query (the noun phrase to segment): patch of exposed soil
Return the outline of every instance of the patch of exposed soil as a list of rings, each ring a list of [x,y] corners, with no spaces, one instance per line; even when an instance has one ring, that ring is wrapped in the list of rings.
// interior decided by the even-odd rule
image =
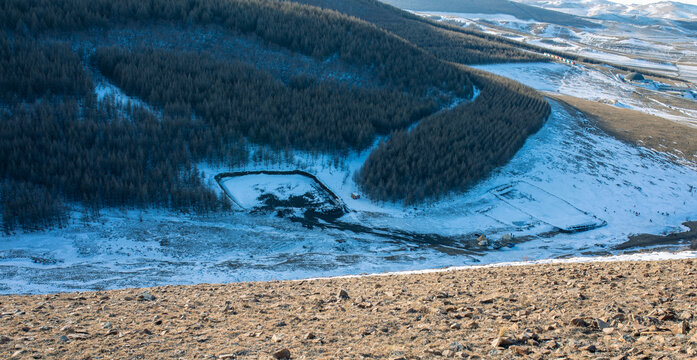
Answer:
[[[533,265],[529,266],[473,269],[425,274],[220,285],[173,286],[90,293],[0,297],[0,357],[28,359],[142,359],[146,358],[201,359],[373,359],[519,358],[695,359],[697,353],[697,260]]]
[[[697,244],[697,222],[687,222],[682,224],[690,229],[688,231],[664,235],[642,234],[630,236],[628,241],[613,247],[617,250],[622,250],[660,245]]]
[[[551,93],[545,93],[545,95],[562,102],[596,119],[600,128],[607,133],[619,139],[641,146],[658,151],[668,153],[691,162],[697,162],[697,128],[637,111],[581,99],[575,97]]]

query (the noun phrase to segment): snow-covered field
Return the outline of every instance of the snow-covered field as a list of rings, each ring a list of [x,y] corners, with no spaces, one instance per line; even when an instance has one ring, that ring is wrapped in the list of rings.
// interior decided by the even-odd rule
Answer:
[[[683,108],[667,103],[676,96],[662,94],[653,90],[649,84],[643,86],[625,82],[617,75],[590,67],[574,66],[558,63],[530,63],[526,64],[501,64],[474,66],[479,69],[513,79],[541,91],[553,92],[589,100],[602,102],[647,113],[693,126],[697,126],[697,105],[694,101],[682,103],[688,106]]]
[[[299,175],[275,175],[255,174],[250,175],[228,178],[220,182],[235,202],[244,209],[250,210],[261,205],[258,198],[264,194],[272,194],[281,200],[287,200],[292,196],[302,196],[308,193],[318,193],[317,186],[312,179]]]
[[[288,279],[411,270],[612,253],[611,247],[624,241],[627,235],[637,233],[662,233],[679,230],[683,221],[697,218],[697,191],[694,187],[695,171],[676,165],[661,155],[620,142],[591,127],[580,114],[568,113],[561,105],[553,104],[553,115],[540,132],[530,138],[511,162],[467,193],[414,209],[405,209],[396,204],[375,204],[365,199],[353,200],[349,195],[357,190],[350,174],[360,166],[366,154],[355,154],[339,165],[308,159],[307,169],[345,201],[351,212],[339,220],[377,230],[371,233],[325,228],[307,228],[271,214],[250,214],[243,212],[211,217],[193,217],[161,211],[106,211],[96,220],[77,220],[65,229],[0,237],[0,293],[36,293],[178,284]],[[583,233],[549,235],[556,228],[555,207],[578,215],[573,225],[595,218],[608,222],[605,226]],[[482,233],[494,240],[507,234],[529,239],[511,248],[472,250],[468,245],[469,234]],[[499,188],[512,184],[527,195],[525,201],[501,198]],[[202,170],[210,174],[223,170],[209,167]],[[411,236],[436,233],[442,238]],[[408,234],[394,238],[388,234]]]
[[[627,21],[615,21],[600,19],[589,19],[603,26],[596,28],[580,28],[521,20],[506,14],[480,14],[429,12],[423,12],[418,14],[465,26],[474,26],[487,33],[504,36],[518,41],[614,64],[630,66],[646,71],[657,72],[694,82],[697,81],[697,73],[693,67],[697,65],[697,49],[693,32],[667,22],[646,24]]]

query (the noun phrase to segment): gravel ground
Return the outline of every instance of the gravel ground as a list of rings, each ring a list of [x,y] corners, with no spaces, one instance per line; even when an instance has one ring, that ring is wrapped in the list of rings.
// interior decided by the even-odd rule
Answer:
[[[0,358],[43,359],[344,359],[436,359],[445,358],[496,359],[521,358],[544,359],[567,358],[610,359],[696,359],[697,352],[697,260],[627,262],[539,265],[461,270],[427,274],[219,285],[173,286],[100,292],[0,297]]]

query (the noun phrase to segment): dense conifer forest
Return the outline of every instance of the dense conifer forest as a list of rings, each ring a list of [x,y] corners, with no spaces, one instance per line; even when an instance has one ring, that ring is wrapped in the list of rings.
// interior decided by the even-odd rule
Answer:
[[[475,76],[475,82],[482,86],[481,95],[475,102],[436,114],[424,120],[411,131],[401,130],[394,133],[373,151],[356,177],[364,192],[372,198],[390,201],[402,201],[406,204],[412,204],[429,199],[436,199],[452,192],[463,191],[512,158],[528,136],[538,131],[542,124],[541,120],[549,115],[550,108],[547,102],[532,90],[510,81],[503,80],[499,83],[491,83]]]
[[[483,64],[487,63],[549,61],[548,59],[532,52],[522,51],[509,43],[506,39],[483,33],[470,31],[441,24],[427,19],[398,9],[376,0],[288,0],[300,3],[338,11],[369,22],[406,40],[443,60],[464,64]]]
[[[155,207],[202,214],[230,210],[229,200],[216,194],[196,167],[202,161],[236,168],[250,161],[250,144],[266,146],[281,152],[296,149],[341,156],[353,150],[368,150],[379,134],[387,137],[373,152],[356,178],[371,199],[414,203],[463,190],[509,160],[530,134],[539,128],[550,109],[544,100],[529,88],[452,63],[470,63],[509,60],[532,61],[537,57],[506,45],[436,27],[409,14],[371,0],[348,0],[344,2],[304,1],[330,10],[288,1],[266,0],[7,0],[0,3],[0,207],[3,228],[7,233],[19,228],[33,230],[67,223],[76,203],[93,212],[106,207],[146,208]],[[195,26],[217,26],[233,36],[246,36],[314,59],[319,63],[333,59],[371,75],[370,85],[316,78],[309,74],[281,80],[259,66],[205,53],[164,48],[158,43],[135,46],[125,43],[101,47],[99,33],[112,27],[146,29],[164,24],[195,32]],[[147,107],[109,97],[97,97],[95,88],[105,78],[128,95],[147,103]],[[75,42],[68,34],[91,34],[88,42]],[[482,93],[472,102],[475,90]]]
[[[308,77],[294,78],[286,85],[249,65],[217,61],[201,55],[148,50],[140,52],[131,52],[116,48],[99,48],[96,53],[96,62],[100,71],[127,92],[165,109],[167,113],[189,117],[195,113],[219,131],[229,132],[233,135],[246,135],[255,143],[270,145],[277,149],[292,148],[330,152],[341,152],[349,149],[362,150],[371,144],[377,135],[384,135],[393,130],[404,128],[435,111],[437,107],[433,99],[421,99],[401,91],[385,89],[375,90],[353,88],[334,82],[319,82]]]
[[[26,37],[11,39],[4,34],[0,34],[0,102],[11,103],[35,99],[52,94],[61,94],[77,96],[84,96],[94,91],[92,81],[83,70],[83,66],[79,57],[66,43],[57,43],[43,44]]]

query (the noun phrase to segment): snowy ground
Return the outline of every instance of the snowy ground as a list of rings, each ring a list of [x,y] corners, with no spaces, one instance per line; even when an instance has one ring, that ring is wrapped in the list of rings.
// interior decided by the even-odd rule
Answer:
[[[502,64],[475,66],[477,68],[516,80],[538,90],[558,93],[632,109],[697,127],[697,102],[680,98],[676,96],[668,95],[652,90],[652,86],[625,82],[617,75],[590,67],[574,66],[558,63],[530,63],[526,64]]]
[[[509,15],[497,14],[479,14],[432,12],[423,12],[418,14],[465,26],[474,26],[485,32],[502,36],[554,50],[561,51],[615,64],[631,66],[645,70],[682,78],[693,82],[697,82],[697,44],[694,40],[693,32],[674,26],[612,21],[597,19],[590,20],[603,25],[598,28],[584,29],[517,19]]]
[[[308,193],[315,193],[319,192],[316,185],[312,179],[299,175],[274,175],[257,174],[228,178],[221,182],[236,204],[240,205],[243,209],[250,210],[260,206],[259,197],[265,194],[272,194],[281,200],[287,200],[292,196],[302,196]]]
[[[413,236],[394,237],[329,228],[308,228],[270,214],[250,214],[243,212],[204,218],[153,210],[144,212],[109,210],[96,220],[77,220],[65,229],[0,238],[0,293],[34,293],[213,282],[255,281],[427,269],[444,267],[565,257],[614,252],[611,247],[624,241],[629,233],[662,233],[679,230],[683,221],[697,218],[696,172],[668,161],[661,155],[620,142],[591,127],[580,114],[570,113],[558,104],[553,104],[553,115],[540,132],[530,138],[511,162],[467,193],[414,209],[405,209],[396,204],[375,204],[365,199],[353,200],[349,195],[357,190],[351,176],[368,154],[356,154],[336,165],[306,157],[306,170],[314,174],[345,202],[351,212],[339,220],[388,233],[426,234],[435,233],[446,237],[434,242],[433,238]],[[512,248],[472,250],[465,245],[472,233],[484,233],[493,240],[510,233],[518,237],[529,236],[529,240]],[[573,234],[544,235],[560,225],[552,208],[567,211],[576,218],[571,225],[597,219],[608,223],[592,231]],[[526,198],[502,196],[500,188],[511,184]],[[236,170],[203,167],[209,177],[219,171]],[[275,166],[259,164],[258,169]]]

